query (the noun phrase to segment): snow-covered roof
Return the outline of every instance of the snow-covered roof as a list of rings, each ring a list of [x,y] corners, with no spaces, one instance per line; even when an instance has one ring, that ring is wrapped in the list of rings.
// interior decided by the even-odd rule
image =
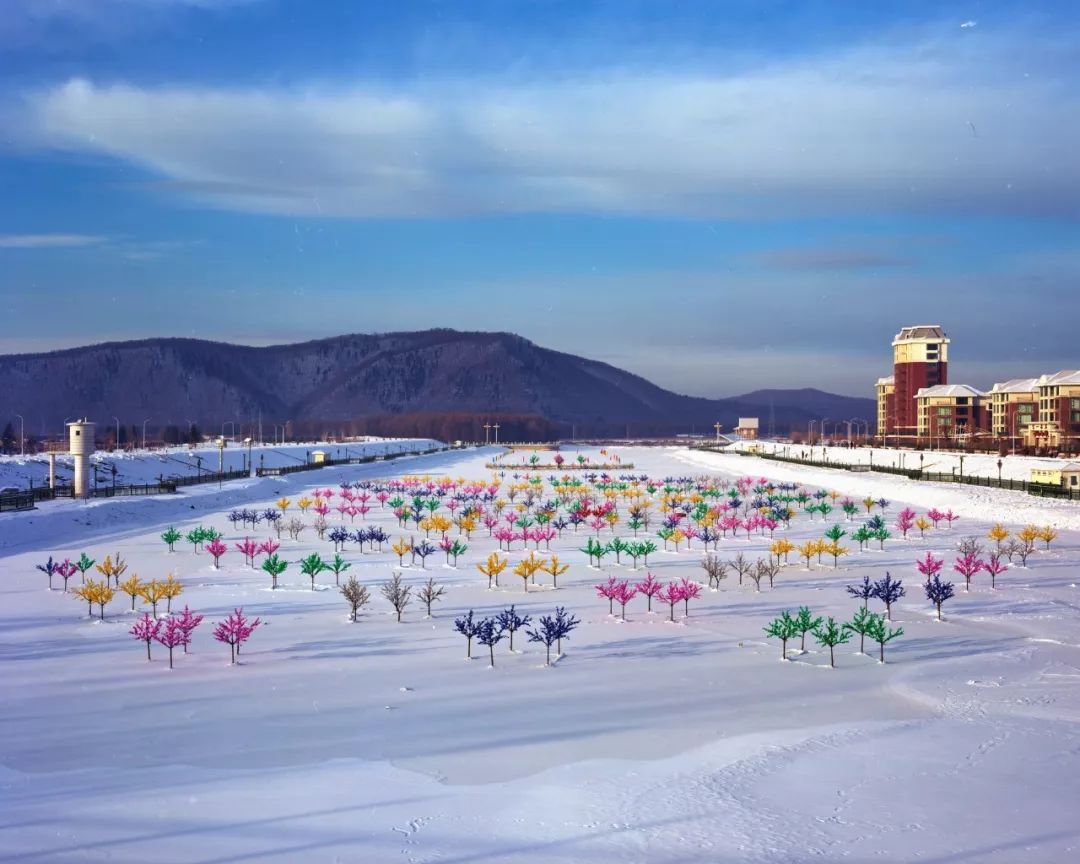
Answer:
[[[895,385],[895,375],[888,376],[879,378],[876,382],[877,386],[882,386]]]
[[[1021,379],[1011,379],[1007,381],[995,383],[988,393],[1032,393],[1037,389],[1038,379],[1034,378],[1023,378]]]
[[[902,328],[895,338],[895,341],[902,341],[918,339],[936,339],[943,340],[947,338],[941,325],[916,325]]]
[[[1080,385],[1080,370],[1062,370],[1056,373],[1041,376],[1036,383],[1040,386]]]
[[[982,392],[968,385],[958,384],[952,385],[940,385],[919,389],[916,394],[916,398],[929,397],[927,398],[950,397],[971,397],[980,398],[986,395]]]
[[[751,418],[740,418],[739,423],[737,428],[744,429],[755,429],[759,428],[759,418],[755,417]]]

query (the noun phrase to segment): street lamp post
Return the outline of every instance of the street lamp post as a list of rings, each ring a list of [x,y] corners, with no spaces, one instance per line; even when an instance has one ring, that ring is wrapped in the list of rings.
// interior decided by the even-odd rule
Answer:
[[[146,436],[147,434],[146,429],[147,423],[153,418],[148,418],[143,421],[142,428],[142,444],[144,451],[146,448]]]
[[[15,417],[20,420],[20,456],[25,456],[25,423],[24,418],[20,415],[16,414]]]
[[[114,416],[114,420],[116,425],[116,439],[114,449],[115,450],[119,449],[120,427],[120,422],[118,417]]]
[[[482,427],[485,431],[485,445],[489,445],[490,436],[491,424],[486,422]]]
[[[722,425],[718,422],[713,425],[716,431],[716,444],[719,445],[720,441],[720,436]]]
[[[1002,478],[1002,468],[1003,462],[1000,457],[997,461],[998,476],[999,486],[1000,486]]]
[[[495,423],[492,427],[494,431],[494,442],[497,446],[498,442],[498,431],[500,427],[499,423]]]

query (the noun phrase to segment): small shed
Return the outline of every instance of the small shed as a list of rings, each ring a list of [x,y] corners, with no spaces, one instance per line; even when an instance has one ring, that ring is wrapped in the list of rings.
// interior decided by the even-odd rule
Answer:
[[[1032,468],[1030,482],[1048,485],[1061,486],[1072,489],[1080,489],[1080,462],[1069,462],[1058,466],[1039,468]]]
[[[311,460],[313,464],[320,464],[325,463],[327,456],[326,452],[322,450],[313,450],[311,453]]]

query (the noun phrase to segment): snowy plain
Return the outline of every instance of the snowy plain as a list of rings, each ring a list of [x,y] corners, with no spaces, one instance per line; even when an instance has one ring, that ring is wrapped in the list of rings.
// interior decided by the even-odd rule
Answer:
[[[315,592],[292,564],[277,592],[230,551],[219,570],[181,543],[171,556],[157,536],[168,526],[214,525],[231,545],[242,536],[223,518],[226,511],[349,481],[415,474],[486,479],[493,448],[244,481],[147,499],[58,502],[0,519],[0,861],[127,862],[614,862],[779,861],[1068,862],[1080,857],[1080,506],[994,490],[788,465],[741,455],[623,447],[621,457],[649,476],[752,475],[893,500],[893,507],[950,507],[962,516],[955,527],[845,558],[838,567],[793,565],[760,593],[730,577],[674,624],[636,599],[621,622],[591,588],[609,574],[641,578],[627,566],[586,567],[584,534],[568,533],[551,546],[571,567],[556,591],[541,586],[524,594],[520,580],[506,573],[493,591],[473,566],[495,547],[481,529],[456,570],[434,555],[427,568],[448,591],[429,620],[414,603],[399,624],[376,590],[398,560],[392,552],[346,555],[376,598],[354,625],[326,573]],[[186,587],[179,601],[208,616],[191,650],[170,672],[159,646],[152,664],[126,631],[134,617],[121,594],[103,622],[89,620],[82,602],[47,587],[35,566],[50,554],[75,557],[84,550],[98,560],[119,550],[143,579],[174,572]],[[816,645],[785,663],[761,629],[778,612],[803,605],[846,620],[857,605],[843,587],[890,570],[909,590],[892,615],[906,634],[888,646],[886,665],[843,645],[834,670]],[[930,549],[951,563],[958,538],[984,535],[992,522],[1054,524],[1062,530],[1052,549],[1005,573],[994,592],[983,578],[947,604],[942,623],[922,596],[913,560]],[[511,603],[533,616],[563,604],[583,621],[551,668],[536,644],[499,645],[493,669],[481,652],[470,662],[451,621],[468,609],[489,614]],[[239,605],[264,619],[235,667],[207,626]],[[697,549],[652,556],[649,569],[659,577],[703,578]],[[766,555],[767,537],[721,541],[721,554]],[[331,548],[308,531],[299,542],[282,541],[288,560]],[[820,535],[824,523],[798,518],[788,534],[796,542]],[[391,514],[377,511],[368,518],[399,536]],[[405,567],[406,580],[417,585],[429,574]]]

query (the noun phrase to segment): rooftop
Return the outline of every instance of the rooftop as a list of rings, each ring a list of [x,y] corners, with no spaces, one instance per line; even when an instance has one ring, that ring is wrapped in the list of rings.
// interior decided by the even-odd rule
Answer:
[[[947,337],[941,325],[916,325],[902,328],[895,338],[893,343],[901,341],[930,339],[933,340],[946,340]]]
[[[971,397],[980,398],[986,395],[981,391],[968,385],[958,384],[951,385],[939,385],[931,387],[919,389],[916,394],[916,398],[927,397]]]
[[[877,379],[876,385],[879,386],[895,385],[895,375],[891,375]]]
[[[1040,376],[1036,383],[1040,386],[1080,385],[1080,370],[1062,370],[1056,373]]]
[[[1032,393],[1037,389],[1038,379],[1034,378],[1023,378],[1021,379],[1011,379],[1007,381],[995,383],[988,393]]]

